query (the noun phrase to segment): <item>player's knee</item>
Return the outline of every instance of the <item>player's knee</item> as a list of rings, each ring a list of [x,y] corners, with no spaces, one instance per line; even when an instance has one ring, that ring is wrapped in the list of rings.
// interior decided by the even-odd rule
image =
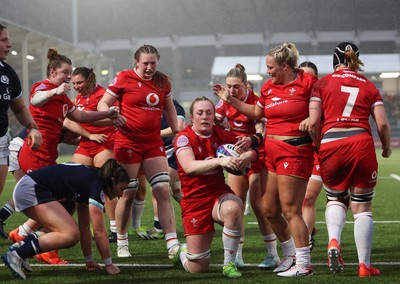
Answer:
[[[71,247],[77,244],[80,240],[80,232],[77,228],[75,229],[71,229],[65,234],[64,235],[64,247],[67,248]]]
[[[151,184],[152,189],[156,189],[160,187],[164,187],[168,189],[169,184],[170,180],[169,174],[166,172],[160,172],[160,173],[153,175],[149,180],[150,186]]]
[[[202,253],[193,254],[189,253],[186,254],[187,261],[184,266],[185,270],[191,273],[200,273],[205,272],[209,270],[210,256],[210,250],[207,251]]]
[[[232,194],[229,194],[224,196],[219,200],[220,206],[220,211],[223,211],[223,214],[226,215],[232,216],[237,219],[237,215],[242,215],[242,209],[243,203],[241,199],[237,196]]]

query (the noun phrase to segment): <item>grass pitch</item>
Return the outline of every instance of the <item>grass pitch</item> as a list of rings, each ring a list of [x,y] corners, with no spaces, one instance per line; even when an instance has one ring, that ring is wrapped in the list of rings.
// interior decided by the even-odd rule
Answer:
[[[167,256],[164,240],[141,240],[133,234],[129,234],[130,244],[130,250],[133,256],[129,258],[117,258],[116,253],[116,244],[111,245],[113,261],[121,268],[121,274],[112,276],[106,275],[104,271],[98,272],[87,272],[84,267],[84,261],[79,245],[69,249],[60,250],[61,257],[69,261],[69,265],[52,266],[46,265],[33,259],[30,262],[35,272],[27,273],[27,280],[32,283],[164,283],[266,283],[270,282],[279,283],[348,283],[399,283],[400,256],[398,243],[400,230],[400,211],[397,206],[400,199],[400,149],[396,149],[390,159],[379,158],[379,178],[375,197],[373,201],[373,211],[375,232],[372,259],[374,265],[381,270],[381,276],[369,278],[358,278],[357,273],[357,255],[353,235],[353,216],[348,212],[346,225],[342,237],[343,258],[345,262],[345,272],[338,274],[333,274],[328,270],[326,253],[327,241],[327,233],[324,221],[325,195],[323,191],[320,195],[317,204],[317,228],[316,243],[312,256],[314,275],[310,277],[291,279],[277,277],[272,271],[258,269],[257,265],[264,259],[266,251],[253,213],[245,217],[246,236],[243,254],[246,265],[242,270],[243,276],[239,279],[228,279],[222,275],[223,251],[221,237],[221,227],[216,225],[216,233],[211,252],[211,263],[210,272],[192,275],[186,272],[181,268],[174,268]],[[148,191],[146,206],[141,225],[151,227],[153,218],[150,191]],[[16,213],[6,221],[5,231],[10,231],[27,220],[22,213]],[[1,206],[10,198],[15,184],[13,177],[9,174],[4,192],[0,199]],[[0,263],[0,280],[9,283],[16,283],[22,281],[16,279],[5,265]],[[183,232],[181,223],[179,206],[174,202],[177,224],[178,236],[183,243]],[[9,249],[10,241],[0,239],[0,252],[3,253]],[[101,260],[93,243],[94,259],[101,264]],[[68,161],[69,156],[62,156],[59,161]],[[377,151],[378,157],[380,157],[380,150]]]

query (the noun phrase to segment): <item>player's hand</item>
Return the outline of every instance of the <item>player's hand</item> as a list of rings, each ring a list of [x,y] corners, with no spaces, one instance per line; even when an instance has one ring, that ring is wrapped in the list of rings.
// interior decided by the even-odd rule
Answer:
[[[230,95],[228,90],[223,87],[223,86],[219,84],[215,84],[212,89],[214,95],[218,96],[219,98],[228,103],[230,102]]]
[[[94,141],[98,143],[102,143],[107,141],[108,137],[107,135],[103,134],[90,134],[89,136],[89,140]]]
[[[382,152],[382,157],[386,158],[390,157],[390,156],[392,153],[392,148],[387,148],[389,149],[383,149]]]
[[[32,150],[36,150],[41,146],[43,141],[42,138],[41,132],[37,129],[36,129],[33,128],[28,131],[28,139],[27,137],[28,146],[32,148]]]
[[[55,95],[62,95],[63,93],[67,93],[69,92],[71,88],[69,84],[65,82],[63,83],[59,86],[58,86],[56,90]]]
[[[109,117],[111,118],[115,117],[119,115],[119,107],[115,106],[111,106],[109,109],[110,112]]]
[[[301,122],[299,126],[299,130],[304,132],[308,132],[309,126],[309,118],[304,119],[302,122]]]
[[[110,265],[105,266],[106,273],[111,275],[115,274],[119,274],[120,273],[120,269],[116,266],[114,264],[110,264]]]
[[[242,165],[240,160],[238,158],[232,157],[221,157],[223,158],[218,158],[220,162],[220,166],[228,168],[234,170],[238,170],[240,169]]]
[[[252,141],[250,137],[248,136],[237,136],[238,141],[235,144],[235,149],[239,154],[245,151],[246,151],[250,148]]]
[[[118,128],[123,126],[126,122],[127,121],[125,117],[119,114],[115,117],[111,118],[113,125]]]
[[[99,264],[94,261],[89,261],[91,262],[86,262],[86,270],[89,271],[101,270],[102,268]]]

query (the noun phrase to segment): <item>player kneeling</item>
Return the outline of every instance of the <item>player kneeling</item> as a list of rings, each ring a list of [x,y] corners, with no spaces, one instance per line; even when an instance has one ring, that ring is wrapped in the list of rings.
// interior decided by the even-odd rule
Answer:
[[[2,256],[3,261],[18,278],[27,279],[22,269],[29,270],[26,259],[40,253],[57,249],[71,247],[80,241],[83,254],[86,259],[86,270],[98,270],[102,267],[93,260],[91,249],[91,238],[90,221],[92,224],[94,237],[99,253],[103,260],[107,274],[117,274],[121,271],[117,266],[113,265],[109,248],[108,236],[103,217],[105,196],[111,199],[121,196],[123,191],[129,183],[129,177],[127,173],[114,159],[109,159],[101,168],[89,167],[74,163],[68,163],[48,166],[32,172],[24,176],[16,185],[13,195],[16,211],[22,212],[48,229],[48,233],[39,237],[35,234],[30,235],[21,242],[19,247],[13,247]],[[78,205],[78,227],[72,217],[58,200],[76,201]]]

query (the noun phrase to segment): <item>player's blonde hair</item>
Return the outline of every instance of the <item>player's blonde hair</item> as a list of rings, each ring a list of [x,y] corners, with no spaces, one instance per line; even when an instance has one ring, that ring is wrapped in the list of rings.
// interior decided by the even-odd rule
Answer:
[[[273,57],[276,62],[280,65],[286,64],[293,69],[295,69],[298,65],[299,53],[294,43],[290,43],[286,42],[281,45],[270,50],[267,55]]]

